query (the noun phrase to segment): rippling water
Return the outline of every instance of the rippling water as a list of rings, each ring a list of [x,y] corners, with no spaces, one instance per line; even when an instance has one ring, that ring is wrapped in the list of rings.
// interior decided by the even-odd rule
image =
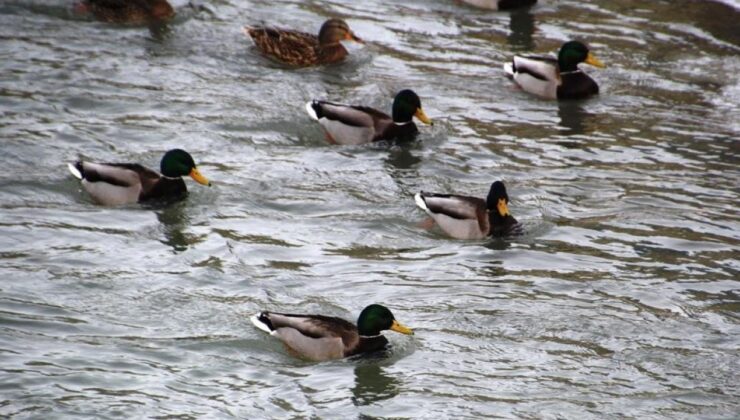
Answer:
[[[291,417],[737,418],[740,408],[739,372],[740,251],[740,11],[727,4],[702,1],[543,1],[531,10],[494,14],[447,1],[216,1],[194,8],[177,1],[178,18],[167,28],[154,31],[89,22],[72,14],[70,2],[5,0],[0,6],[0,355],[0,417]],[[386,332],[393,345],[387,355],[315,364],[297,360],[250,324],[247,317],[260,309],[324,313],[354,319],[366,303],[382,302],[417,333],[413,338]],[[190,197],[174,206],[98,207],[84,195],[64,164],[79,157],[109,161],[139,161],[155,168],[163,151],[176,147],[188,149],[215,186],[209,189],[188,181]],[[301,106],[312,97],[369,104],[387,110],[397,89],[416,89],[435,127],[424,127],[416,143],[344,147],[328,146]],[[512,214],[525,224],[524,236],[484,242],[451,240],[417,225],[424,219],[411,197],[417,190],[450,191],[483,196],[496,178],[508,183]],[[586,68],[602,87],[600,97],[564,104],[539,100],[516,90],[502,74],[501,63],[520,51],[550,52],[571,37],[587,40],[608,69]],[[369,45],[354,49],[346,64],[293,71],[260,57],[241,33],[242,25],[264,21],[315,30],[327,16],[342,16]]]

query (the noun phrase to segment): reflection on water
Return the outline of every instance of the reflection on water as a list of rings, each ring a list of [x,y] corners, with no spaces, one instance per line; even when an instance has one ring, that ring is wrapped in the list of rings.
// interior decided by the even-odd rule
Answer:
[[[398,170],[406,170],[414,168],[421,162],[421,158],[415,156],[412,150],[414,147],[414,140],[398,142],[391,146],[387,152],[387,157],[385,161],[389,166]]]
[[[373,363],[359,362],[354,371],[355,375],[355,384],[352,390],[353,397],[352,400],[355,405],[359,406],[368,405],[381,401],[392,398],[397,395],[402,387],[402,382],[395,378],[386,374],[383,368]]]
[[[162,42],[173,35],[171,26],[168,22],[156,22],[148,25],[149,32],[153,40],[158,42]]]
[[[181,252],[187,250],[187,248],[197,242],[194,238],[189,236],[186,232],[190,225],[190,220],[187,214],[187,199],[176,202],[155,211],[158,220],[162,227],[162,231],[165,237],[161,242],[171,247],[176,252]]]
[[[584,134],[593,130],[590,126],[589,121],[593,119],[591,114],[585,110],[585,103],[582,101],[558,101],[558,115],[560,119],[560,126],[566,129],[562,132],[567,135],[577,135]]]
[[[417,168],[421,161],[419,157],[414,154],[412,150],[417,147],[416,140],[394,142],[388,149],[381,151],[387,155],[384,159],[386,170],[397,186],[404,194],[409,196],[417,192],[415,190],[417,186],[416,183],[410,183],[409,180],[415,178],[418,173]]]
[[[509,25],[510,31],[507,39],[509,43],[514,51],[520,51],[531,52],[534,47],[533,36],[535,29],[535,20],[534,16],[528,8],[517,9],[510,12],[510,18]]]

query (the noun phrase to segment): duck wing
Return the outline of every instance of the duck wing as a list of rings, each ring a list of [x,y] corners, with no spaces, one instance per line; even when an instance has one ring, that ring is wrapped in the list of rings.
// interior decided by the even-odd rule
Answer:
[[[511,65],[511,69],[514,74],[527,74],[537,79],[544,81],[559,81],[559,72],[557,59],[551,56],[527,55],[518,55],[513,58]]]
[[[265,54],[275,57],[282,61],[292,64],[302,65],[318,61],[317,50],[318,44],[318,36],[303,32],[261,26],[263,27],[250,27],[245,29],[253,40],[256,46]]]
[[[384,119],[391,120],[390,116],[382,112],[372,108],[364,106],[355,106],[325,101],[315,100],[308,104],[314,113],[309,112],[313,118],[320,121],[323,117],[332,121],[336,121],[348,126],[357,127],[365,127],[370,128],[375,126],[375,120],[380,119]]]
[[[455,219],[477,219],[481,212],[486,213],[486,205],[485,201],[479,198],[473,197],[449,194],[427,193],[422,191],[414,197],[417,205],[431,215],[438,214],[442,214]]]
[[[101,182],[123,187],[129,187],[142,183],[142,178],[150,178],[159,179],[159,174],[141,165],[137,164],[105,163],[96,163],[79,161],[74,164],[74,168],[78,171],[82,179],[89,182]]]

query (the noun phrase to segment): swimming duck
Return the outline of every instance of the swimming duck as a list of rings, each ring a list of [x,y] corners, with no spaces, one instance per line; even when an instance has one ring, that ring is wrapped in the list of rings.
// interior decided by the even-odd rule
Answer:
[[[413,120],[414,116],[424,123],[431,125],[432,121],[427,117],[422,108],[420,99],[416,93],[409,89],[398,92],[394,99],[392,110],[392,117],[378,110],[369,107],[348,105],[318,100],[314,100],[306,104],[307,113],[322,126],[329,142],[333,144],[352,145],[368,143],[375,141],[399,138],[408,138],[419,132]]]
[[[517,8],[530,6],[536,3],[538,0],[459,0],[463,3],[473,6],[493,10],[508,10]]]
[[[583,98],[599,93],[599,88],[595,81],[577,67],[582,62],[601,68],[606,66],[595,57],[583,43],[576,41],[569,41],[561,46],[557,59],[546,56],[514,56],[512,62],[504,64],[504,70],[507,76],[512,79],[525,91],[550,99],[576,99]]]
[[[415,201],[418,207],[426,211],[445,233],[456,239],[480,239],[490,236],[502,236],[512,233],[518,222],[509,212],[508,207],[509,198],[504,183],[496,180],[491,186],[486,200],[467,196],[421,192],[415,195]]]
[[[76,6],[76,10],[81,13],[90,13],[97,19],[104,22],[135,25],[167,20],[174,16],[175,12],[171,5],[165,0],[84,0]]]
[[[100,204],[112,206],[140,202],[153,199],[182,197],[187,191],[185,183],[181,177],[188,175],[200,184],[211,186],[210,182],[199,172],[190,154],[180,149],[174,149],[165,153],[160,162],[161,174],[136,163],[95,163],[78,161],[73,164],[69,163],[68,167],[73,176],[81,180],[83,188],[90,194],[94,201]]]
[[[380,332],[384,330],[390,330],[409,335],[413,334],[412,330],[399,323],[387,307],[377,304],[372,304],[363,309],[359,316],[356,326],[350,322],[339,318],[320,315],[308,315],[286,314],[263,311],[251,317],[252,323],[258,328],[278,338],[297,356],[314,361],[322,361],[347,357],[359,354],[381,350],[387,345],[388,341]]]
[[[264,26],[248,27],[244,28],[245,33],[251,37],[259,50],[264,54],[292,66],[301,67],[334,63],[342,60],[349,54],[340,41],[351,40],[360,43],[365,43],[352,32],[346,22],[341,19],[329,19],[321,26],[318,36],[304,32],[280,29]]]

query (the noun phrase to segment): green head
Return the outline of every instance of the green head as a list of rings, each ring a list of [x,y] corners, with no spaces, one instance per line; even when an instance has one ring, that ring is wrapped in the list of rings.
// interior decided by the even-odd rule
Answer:
[[[341,19],[328,19],[322,26],[319,32],[319,45],[327,45],[336,44],[343,40],[349,40],[361,43],[365,43],[351,31],[347,23]]]
[[[497,181],[492,184],[487,197],[486,202],[487,209],[490,211],[494,211],[497,216],[505,217],[510,215],[508,207],[509,198],[504,183],[500,181]]]
[[[409,89],[398,92],[394,99],[392,110],[393,121],[397,123],[407,123],[411,121],[414,116],[424,123],[431,125],[432,121],[428,118],[422,109],[420,99],[416,93]]]
[[[210,182],[203,176],[200,173],[197,169],[194,161],[190,154],[181,149],[173,149],[165,153],[160,163],[160,170],[163,175],[167,177],[173,178],[185,176],[190,176],[197,182],[201,184],[210,186]]]
[[[569,41],[562,45],[558,55],[558,61],[560,72],[573,71],[577,70],[577,65],[582,62],[601,68],[606,66],[591,53],[586,45],[578,41]]]
[[[381,331],[390,329],[405,334],[413,334],[412,330],[402,325],[396,320],[389,309],[382,305],[376,304],[372,304],[363,309],[358,319],[357,325],[360,336],[374,336],[379,335]]]

